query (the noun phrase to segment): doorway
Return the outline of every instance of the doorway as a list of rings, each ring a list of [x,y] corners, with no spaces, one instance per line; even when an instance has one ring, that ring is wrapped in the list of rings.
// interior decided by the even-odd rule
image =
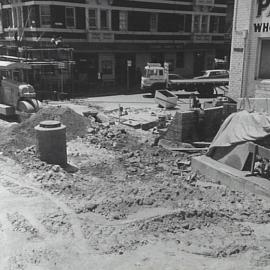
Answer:
[[[136,83],[136,74],[135,70],[136,64],[136,59],[135,54],[124,54],[120,53],[115,55],[115,80],[117,85],[125,88],[132,88]],[[127,65],[128,61],[131,61],[131,65],[129,68],[129,87],[127,87],[127,79],[128,81],[127,72]]]
[[[196,76],[200,75],[201,71],[203,71],[205,68],[205,52],[197,51],[195,52],[194,53],[194,76]]]

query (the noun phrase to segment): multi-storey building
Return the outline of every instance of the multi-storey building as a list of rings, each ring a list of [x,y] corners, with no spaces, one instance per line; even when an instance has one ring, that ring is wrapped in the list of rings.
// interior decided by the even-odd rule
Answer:
[[[138,83],[140,75],[147,62],[169,62],[171,72],[178,73],[187,76],[195,75],[204,69],[213,67],[215,57],[229,56],[230,43],[226,35],[227,31],[231,29],[230,25],[231,19],[227,17],[227,0],[92,0],[58,0],[54,1],[44,0],[2,0],[1,12],[2,16],[2,25],[0,29],[4,41],[10,46],[15,42],[22,50],[26,46],[45,46],[51,42],[52,38],[62,37],[64,46],[74,47],[74,59],[76,63],[74,71],[74,81],[87,88],[97,81],[97,75],[100,71],[104,82],[110,82],[119,85],[126,85],[128,71],[131,85]]]

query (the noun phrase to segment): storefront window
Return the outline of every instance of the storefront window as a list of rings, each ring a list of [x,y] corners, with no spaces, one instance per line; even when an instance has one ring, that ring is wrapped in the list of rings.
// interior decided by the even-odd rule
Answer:
[[[259,65],[259,78],[262,79],[270,79],[270,68],[269,70],[270,62],[270,40],[262,40],[261,43],[261,53]]]

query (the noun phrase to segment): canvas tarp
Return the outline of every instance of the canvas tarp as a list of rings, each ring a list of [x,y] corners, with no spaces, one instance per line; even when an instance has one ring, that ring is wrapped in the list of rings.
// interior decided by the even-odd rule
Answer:
[[[220,147],[226,147],[235,144],[247,141],[255,141],[259,139],[263,138],[270,134],[270,116],[262,113],[255,112],[251,113],[244,110],[239,112],[231,114],[223,123],[214,139],[213,140],[209,148],[208,154],[210,154],[215,148]]]

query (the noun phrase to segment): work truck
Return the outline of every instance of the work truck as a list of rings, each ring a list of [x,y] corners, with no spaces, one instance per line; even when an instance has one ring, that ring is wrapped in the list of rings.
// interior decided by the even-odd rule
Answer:
[[[171,90],[184,90],[189,92],[193,92],[197,91],[200,95],[205,96],[209,96],[213,95],[216,87],[225,86],[229,85],[229,80],[228,76],[220,77],[215,78],[213,77],[202,76],[191,79],[175,79],[174,76],[170,79],[170,75],[168,71],[168,64],[164,63],[164,67],[159,63],[148,63],[145,67],[144,74],[141,79],[141,89],[143,90],[150,91],[154,95],[157,89],[158,90],[166,89]]]
[[[37,112],[41,107],[41,102],[36,98],[36,94],[35,90],[32,85],[31,85],[22,81],[25,76],[26,78],[27,70],[32,69],[28,64],[20,62],[0,61],[0,116],[15,116],[17,112],[32,113]]]

